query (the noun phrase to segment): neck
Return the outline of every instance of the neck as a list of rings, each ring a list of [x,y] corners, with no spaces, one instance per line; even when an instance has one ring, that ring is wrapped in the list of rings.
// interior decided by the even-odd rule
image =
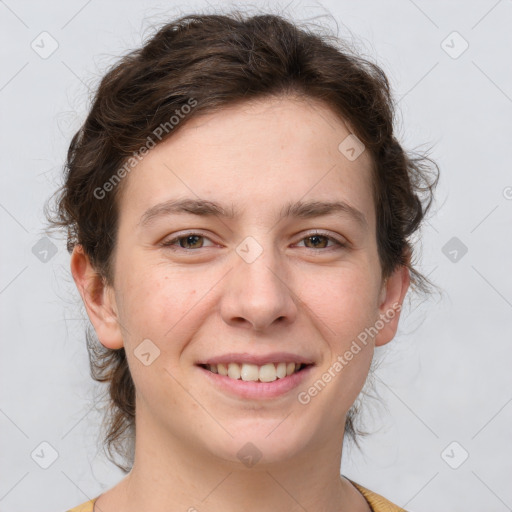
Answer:
[[[134,465],[131,471],[110,494],[102,495],[97,502],[98,509],[107,512],[120,508],[126,512],[149,510],[155,512],[186,511],[233,512],[243,510],[247,512],[274,511],[356,512],[369,510],[365,500],[348,480],[340,476],[340,469],[343,435],[326,443],[312,444],[308,448],[288,459],[269,462],[258,462],[249,468],[238,461],[229,461],[214,455],[200,447],[180,442],[153,424],[148,426],[138,415]]]

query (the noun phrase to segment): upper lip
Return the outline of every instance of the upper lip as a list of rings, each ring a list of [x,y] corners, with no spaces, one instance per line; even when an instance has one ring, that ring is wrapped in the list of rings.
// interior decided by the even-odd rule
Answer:
[[[229,353],[209,358],[198,362],[197,365],[202,365],[207,364],[212,365],[234,363],[244,363],[253,364],[260,366],[270,363],[278,363],[283,362],[287,363],[292,362],[302,364],[312,364],[313,360],[307,357],[287,352],[277,352],[260,355],[245,353]]]

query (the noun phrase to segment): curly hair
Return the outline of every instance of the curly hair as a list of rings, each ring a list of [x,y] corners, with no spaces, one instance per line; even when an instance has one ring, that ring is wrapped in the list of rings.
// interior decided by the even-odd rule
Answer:
[[[433,284],[413,266],[411,237],[420,227],[431,205],[439,177],[437,164],[425,154],[413,154],[404,150],[394,134],[396,108],[385,73],[379,66],[360,56],[336,36],[323,34],[274,14],[245,15],[236,9],[228,14],[192,14],[179,17],[163,25],[140,47],[120,58],[103,77],[95,92],[86,120],[71,140],[65,166],[63,184],[54,195],[55,208],[47,213],[51,229],[65,229],[69,253],[78,243],[106,284],[113,285],[112,256],[116,242],[119,196],[123,189],[123,182],[112,184],[112,178],[125,176],[142,148],[156,137],[159,143],[184,127],[193,118],[253,99],[291,95],[322,101],[347,123],[372,157],[372,193],[376,211],[378,253],[384,279],[400,266],[408,266],[412,289],[427,294]],[[103,440],[111,461],[126,472],[131,465],[129,453],[133,448],[135,428],[135,389],[124,349],[108,349],[100,345],[89,325],[86,336],[92,376],[98,382],[108,383],[108,410],[104,417],[105,436]],[[365,433],[355,428],[358,407],[355,403],[346,417],[345,434],[358,444],[356,435]],[[113,460],[115,452],[124,458],[124,464]],[[169,122],[173,116],[180,119],[178,123]]]

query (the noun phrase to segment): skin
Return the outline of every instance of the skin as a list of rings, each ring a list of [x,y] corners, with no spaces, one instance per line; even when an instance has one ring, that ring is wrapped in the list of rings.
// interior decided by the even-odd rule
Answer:
[[[105,512],[206,510],[216,512],[276,510],[365,511],[370,509],[361,494],[340,473],[345,417],[367,378],[375,346],[382,346],[394,338],[400,316],[398,312],[308,404],[300,404],[296,395],[322,377],[340,354],[344,354],[359,334],[402,301],[410,284],[407,267],[400,267],[386,280],[382,279],[376,244],[376,215],[371,194],[371,158],[367,150],[351,162],[337,148],[350,132],[344,122],[322,103],[293,97],[281,97],[245,103],[194,119],[148,153],[125,180],[120,198],[120,222],[114,260],[113,286],[105,286],[78,245],[71,258],[72,273],[100,342],[111,349],[125,347],[136,390],[136,442],[134,467],[127,477],[97,500],[96,509]],[[210,384],[196,365],[197,361],[229,352],[265,353],[283,351],[308,356],[315,364],[304,384],[279,398],[256,400],[231,397]],[[178,197],[214,201],[239,210],[233,219],[181,214],[164,215],[141,227],[140,220],[145,211],[159,202]],[[366,227],[339,213],[307,219],[293,218],[277,219],[281,208],[290,201],[343,200],[364,214]],[[253,263],[246,263],[235,250],[248,235],[256,239],[263,252]],[[146,367],[133,352],[146,338],[159,348],[161,355]],[[248,441],[257,447],[262,458],[250,468],[241,463],[236,454]],[[187,229],[206,237],[174,244],[177,252],[160,244],[188,234]],[[310,240],[315,228],[348,245],[342,248],[324,238]]]

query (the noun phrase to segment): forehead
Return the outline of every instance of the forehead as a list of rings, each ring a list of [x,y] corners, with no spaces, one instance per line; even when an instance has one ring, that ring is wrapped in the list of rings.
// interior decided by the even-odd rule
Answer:
[[[311,99],[279,97],[241,103],[215,112],[201,115],[185,122],[182,128],[147,153],[130,174],[121,197],[121,211],[141,215],[148,208],[171,197],[183,197],[208,200],[235,207],[236,211],[258,214],[263,221],[264,214],[275,215],[282,205],[297,201],[322,200],[328,201],[342,200],[364,213],[370,225],[373,221],[374,213],[371,188],[372,162],[368,151],[364,151],[353,161],[340,150],[340,145],[351,135],[350,128],[324,103]]]

